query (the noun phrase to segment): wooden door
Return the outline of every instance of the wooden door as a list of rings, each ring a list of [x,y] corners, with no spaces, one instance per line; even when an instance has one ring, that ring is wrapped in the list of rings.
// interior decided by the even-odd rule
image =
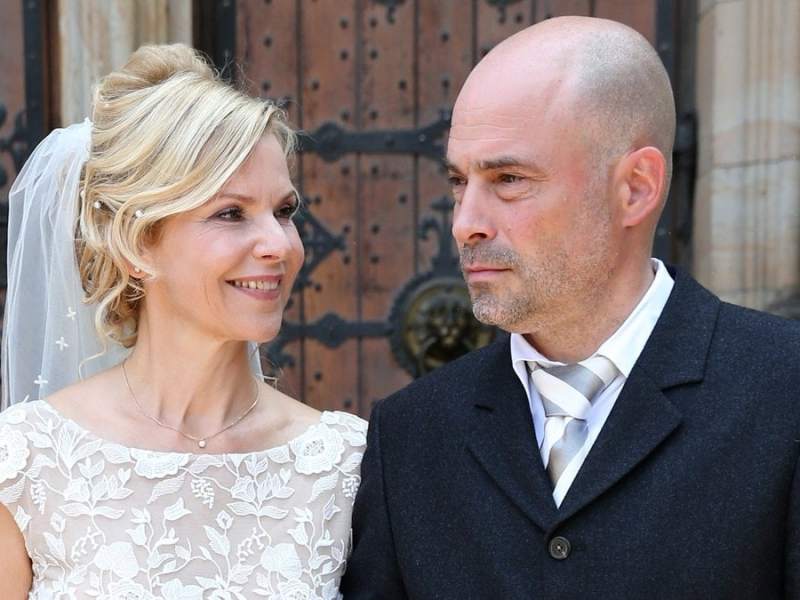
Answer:
[[[0,320],[4,309],[6,289],[6,258],[8,211],[8,194],[12,184],[30,152],[45,135],[49,118],[46,77],[48,63],[46,50],[47,12],[42,2],[20,2],[4,3],[0,28],[0,257]]]
[[[8,207],[7,203],[9,189],[21,167],[26,149],[26,142],[24,130],[25,106],[23,24],[22,3],[16,2],[6,7],[4,11],[4,18],[0,24],[2,35],[0,58],[0,229],[3,235],[0,250],[4,258],[6,253],[6,237]],[[4,305],[6,281],[5,259],[3,262],[3,268],[0,274],[0,304]]]
[[[348,410],[367,416],[373,402],[410,382],[413,378],[491,339],[494,332],[473,320],[450,236],[450,202],[441,159],[453,100],[472,66],[498,42],[534,22],[557,15],[578,14],[606,17],[628,23],[655,43],[657,0],[239,0],[236,6],[236,60],[244,67],[240,77],[253,93],[278,99],[285,104],[294,123],[308,134],[296,166],[296,181],[307,205],[299,224],[307,252],[306,266],[298,282],[280,337],[269,346],[269,357],[281,370],[281,384],[290,394],[318,408]]]

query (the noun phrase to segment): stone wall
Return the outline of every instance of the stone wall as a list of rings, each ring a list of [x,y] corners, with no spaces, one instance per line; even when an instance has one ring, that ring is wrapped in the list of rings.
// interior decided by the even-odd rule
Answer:
[[[132,52],[142,44],[180,42],[192,45],[192,3],[188,0],[58,0],[57,14],[58,58],[59,112],[57,122],[64,125],[83,120],[89,113],[93,86],[99,78],[124,64]]]
[[[698,5],[697,101],[699,132],[699,147],[694,222],[694,272],[700,281],[728,301],[787,314],[800,306],[795,300],[800,284],[800,35],[800,0],[699,0]]]

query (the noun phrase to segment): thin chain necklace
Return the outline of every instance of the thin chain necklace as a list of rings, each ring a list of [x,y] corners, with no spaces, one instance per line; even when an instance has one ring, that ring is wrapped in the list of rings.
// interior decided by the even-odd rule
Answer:
[[[238,424],[241,421],[254,409],[260,400],[260,387],[256,380],[256,393],[255,398],[251,405],[236,418],[233,421],[211,435],[203,437],[197,437],[187,433],[162,421],[156,417],[147,413],[142,406],[134,393],[127,374],[126,365],[127,359],[121,363],[124,379],[130,395],[134,401],[141,415],[152,421],[161,427],[171,430],[192,441],[197,443],[200,448],[205,448],[208,441]]]

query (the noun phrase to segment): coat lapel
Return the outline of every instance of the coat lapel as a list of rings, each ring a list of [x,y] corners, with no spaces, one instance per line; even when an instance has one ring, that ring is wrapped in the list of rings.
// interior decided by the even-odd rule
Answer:
[[[682,415],[678,408],[670,402],[665,392],[671,388],[701,381],[720,303],[718,299],[678,269],[673,274],[675,286],[658,322],[621,392],[612,411],[563,502],[558,513],[558,520],[563,521],[578,512],[622,479],[635,467],[642,462],[680,426]]]
[[[681,414],[641,369],[634,369],[616,401],[614,408],[563,501],[559,513],[559,520],[565,520],[590,503],[620,480],[647,457],[681,424]]]
[[[497,343],[477,373],[474,400],[467,409],[468,413],[467,447],[476,460],[508,498],[534,523],[546,531],[557,518],[556,506],[552,498],[552,486],[544,469],[538,449],[529,406],[525,393],[512,368],[508,337]]]

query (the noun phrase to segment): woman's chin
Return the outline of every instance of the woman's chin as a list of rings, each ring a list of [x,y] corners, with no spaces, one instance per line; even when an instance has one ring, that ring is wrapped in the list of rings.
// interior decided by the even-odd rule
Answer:
[[[280,330],[280,322],[274,326],[266,327],[262,325],[258,327],[250,328],[246,337],[246,341],[257,343],[259,345],[268,343],[274,341],[278,335]]]

